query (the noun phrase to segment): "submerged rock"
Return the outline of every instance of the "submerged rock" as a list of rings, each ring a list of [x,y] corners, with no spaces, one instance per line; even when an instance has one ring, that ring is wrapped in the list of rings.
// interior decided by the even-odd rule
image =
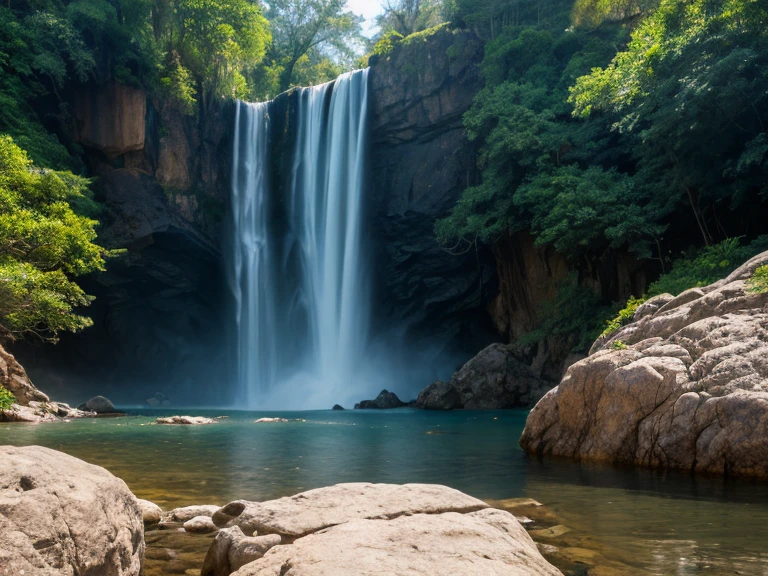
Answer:
[[[750,291],[746,282],[757,267],[768,264],[768,251],[748,262],[722,281],[672,297],[666,295],[637,310],[634,322],[597,343],[591,356],[571,366],[558,387],[549,392],[530,413],[520,444],[529,453],[704,472],[768,478],[768,293],[761,294]]]
[[[103,396],[95,396],[77,408],[84,411],[93,412],[97,414],[108,414],[117,412],[113,404],[110,400]]]
[[[218,423],[218,420],[204,417],[182,416],[170,416],[172,417],[156,418],[156,423],[164,425],[206,425]]]
[[[37,446],[20,448],[5,446],[0,448],[0,573],[11,575],[56,575],[87,574],[117,576],[139,576],[144,548],[142,513],[139,504],[124,482],[103,469],[57,451]]]
[[[385,388],[379,394],[375,400],[364,400],[359,403],[354,405],[354,409],[391,409],[409,406],[400,400],[395,393],[387,391]]]
[[[264,417],[266,418],[261,418],[254,421],[256,423],[285,423],[290,421],[288,419],[280,418],[276,418]]]
[[[518,358],[512,346],[497,343],[488,346],[456,372],[448,383],[437,381],[421,391],[416,402],[416,407],[435,410],[466,409],[505,409],[530,406],[540,399],[551,386]]]
[[[338,485],[309,491],[292,497],[264,503],[237,501],[225,506],[213,517],[216,523],[224,522],[233,526],[220,532],[209,550],[201,576],[225,576],[239,567],[237,562],[232,562],[234,550],[248,542],[255,558],[234,572],[238,576],[294,574],[350,576],[387,574],[536,575],[553,576],[562,574],[541,556],[532,540],[511,513],[490,509],[484,502],[444,486],[419,484],[395,485],[358,483]],[[254,531],[268,535],[248,538]]]

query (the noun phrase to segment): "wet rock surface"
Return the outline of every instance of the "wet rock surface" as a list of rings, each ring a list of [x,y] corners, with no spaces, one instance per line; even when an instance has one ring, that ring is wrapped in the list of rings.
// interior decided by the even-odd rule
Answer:
[[[706,287],[693,289],[676,297],[659,298],[637,310],[635,321],[595,344],[592,355],[570,367],[559,386],[548,393],[530,413],[520,446],[532,453],[691,471],[768,478],[768,295],[751,292],[747,282],[756,268],[768,263],[768,253],[762,253],[735,271],[728,278]]]

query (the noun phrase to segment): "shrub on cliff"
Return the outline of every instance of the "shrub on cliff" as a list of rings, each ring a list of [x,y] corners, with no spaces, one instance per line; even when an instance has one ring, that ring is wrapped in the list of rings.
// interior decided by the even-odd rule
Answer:
[[[16,400],[15,396],[9,391],[2,386],[0,386],[0,410],[6,410],[10,409]]]
[[[89,217],[96,209],[88,189],[88,181],[71,173],[40,169],[33,166],[26,153],[14,143],[11,137],[4,135],[0,137],[0,339],[29,335],[55,341],[60,331],[78,331],[92,324],[90,319],[74,312],[76,308],[87,306],[93,300],[70,278],[104,268],[105,251],[95,244],[97,221]]]

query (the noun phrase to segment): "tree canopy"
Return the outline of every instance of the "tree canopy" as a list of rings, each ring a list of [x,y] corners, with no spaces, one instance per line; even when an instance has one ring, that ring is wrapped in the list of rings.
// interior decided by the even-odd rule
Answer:
[[[91,325],[91,320],[77,313],[75,309],[89,305],[92,299],[71,278],[104,268],[106,252],[95,243],[97,222],[87,215],[95,209],[88,190],[88,181],[71,173],[37,168],[9,136],[0,136],[0,338],[5,339],[28,335],[33,335],[46,340],[55,340],[61,331],[77,331]]]
[[[270,50],[271,74],[277,81],[276,91],[281,92],[296,84],[307,84],[308,76],[318,75],[319,81],[332,80],[328,77],[328,71],[335,77],[341,70],[339,65],[351,64],[357,54],[356,49],[361,42],[361,26],[362,18],[345,9],[346,0],[272,0],[267,11],[267,16],[271,24],[274,39]]]

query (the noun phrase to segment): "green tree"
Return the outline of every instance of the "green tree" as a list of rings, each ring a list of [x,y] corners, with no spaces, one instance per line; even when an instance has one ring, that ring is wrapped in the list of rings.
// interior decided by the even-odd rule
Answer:
[[[579,79],[570,94],[575,116],[584,118],[605,115],[617,130],[631,136],[631,151],[637,167],[637,179],[658,205],[665,204],[670,215],[685,207],[706,246],[728,235],[723,220],[735,211],[764,200],[768,175],[768,135],[765,130],[768,106],[768,5],[748,0],[663,0],[658,8],[638,25],[626,50],[618,53],[609,65]]]
[[[260,4],[245,0],[155,0],[152,6],[151,18],[156,48],[165,55],[165,74],[160,82],[183,102],[187,102],[196,95],[204,111],[208,110],[214,99],[224,97],[242,97],[249,93],[245,74],[262,62],[271,39],[268,20],[262,15]],[[191,86],[190,77],[196,87]]]
[[[71,278],[104,268],[106,252],[95,243],[97,222],[85,214],[95,209],[88,190],[88,181],[68,172],[59,172],[34,167],[24,151],[19,148],[9,136],[0,136],[0,339],[31,335],[54,342],[61,331],[78,331],[92,324],[90,319],[75,312],[76,308],[87,306],[92,300]]]
[[[272,27],[273,41],[270,52],[272,76],[278,78],[276,91],[281,93],[297,83],[297,67],[317,67],[318,71],[328,67],[327,60],[337,65],[351,65],[357,53],[356,45],[361,43],[361,17],[345,10],[346,0],[273,0],[269,5],[267,16]]]
[[[445,6],[441,0],[387,0],[383,5],[383,12],[376,17],[376,22],[380,29],[379,38],[393,32],[406,36],[438,25],[445,21]]]

